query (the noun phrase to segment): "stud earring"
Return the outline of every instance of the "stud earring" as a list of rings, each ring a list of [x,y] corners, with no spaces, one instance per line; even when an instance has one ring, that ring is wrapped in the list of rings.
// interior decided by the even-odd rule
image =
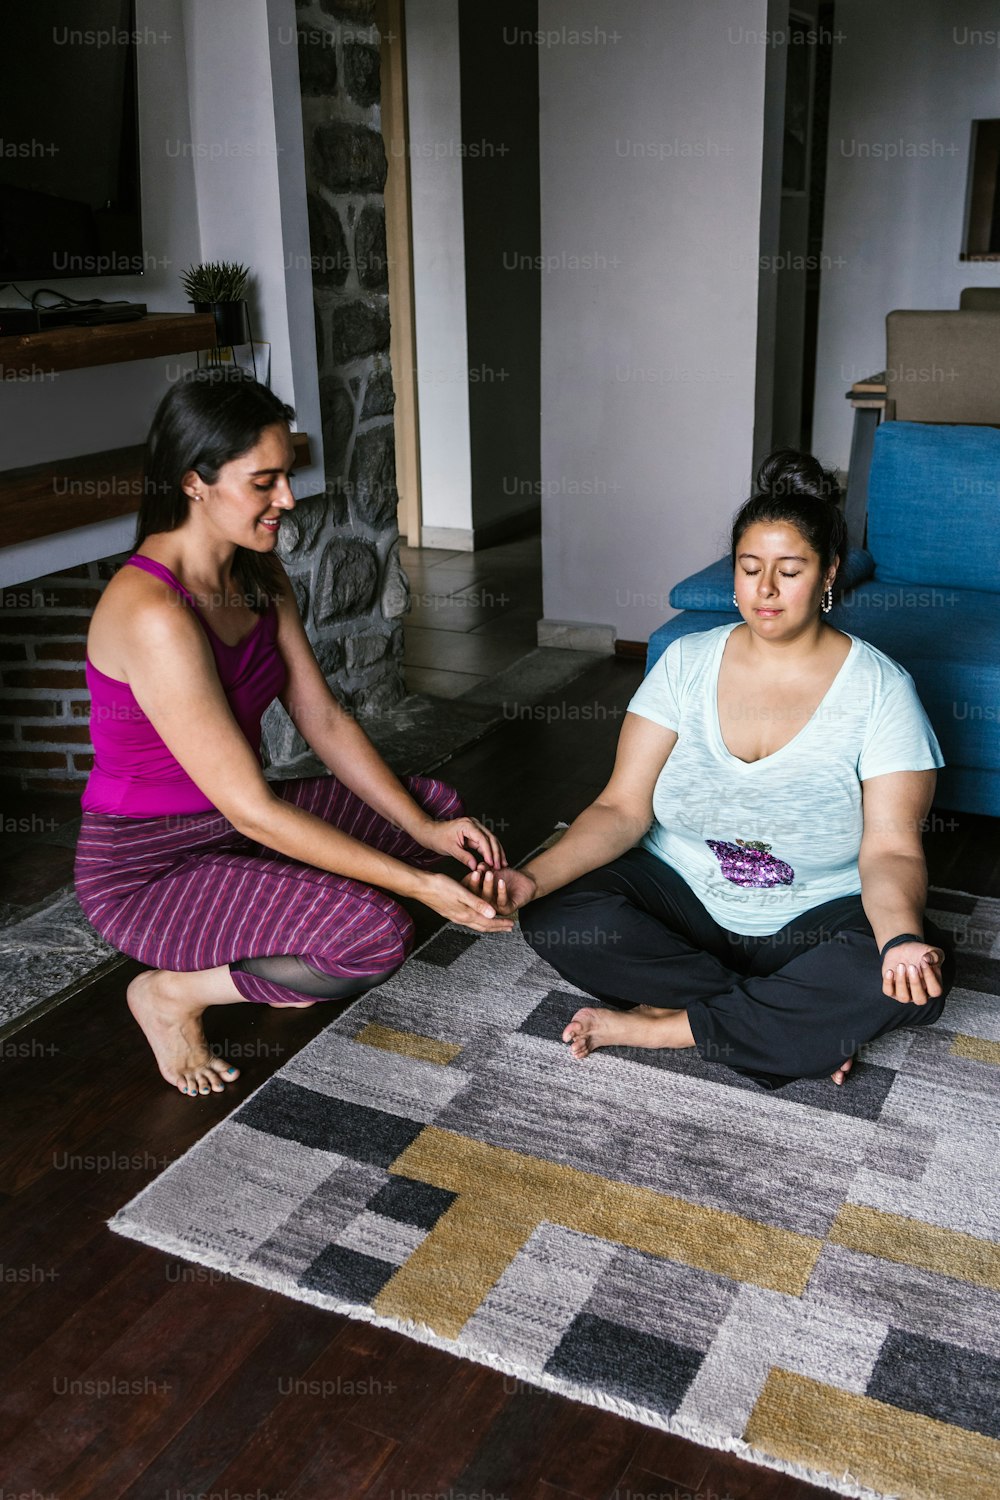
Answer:
[[[832,586],[828,586],[823,597],[822,608],[823,613],[828,613],[832,610],[833,601]]]

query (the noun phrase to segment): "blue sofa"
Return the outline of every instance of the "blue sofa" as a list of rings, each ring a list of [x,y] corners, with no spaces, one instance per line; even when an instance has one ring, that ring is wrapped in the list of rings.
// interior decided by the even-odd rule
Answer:
[[[844,563],[830,623],[871,643],[904,666],[912,675],[942,747],[947,767],[939,773],[936,807],[1000,817],[1000,431],[992,427],[889,422],[878,427],[869,479],[866,549],[853,549]],[[738,619],[732,600],[732,570],[728,556],[677,584],[669,595],[671,606],[682,611],[651,635],[647,655],[647,672],[673,639]]]

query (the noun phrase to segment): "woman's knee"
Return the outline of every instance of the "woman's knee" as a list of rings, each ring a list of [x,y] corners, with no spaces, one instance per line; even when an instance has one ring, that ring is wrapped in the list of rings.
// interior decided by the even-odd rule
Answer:
[[[315,998],[352,998],[383,983],[399,970],[414,948],[415,932],[413,920],[401,905],[387,901],[380,911],[381,921],[371,924],[364,933],[355,933],[349,945],[338,941],[294,957],[264,958],[245,960],[234,966]]]
[[[369,907],[355,927],[346,931],[331,924],[330,929],[315,932],[302,942],[303,956],[320,972],[351,979],[362,979],[380,983],[398,970],[413,950],[415,939],[414,923],[408,912],[397,902],[379,892],[372,892],[377,904],[373,910]]]
[[[530,946],[536,947],[539,942],[544,942],[543,934],[549,930],[559,909],[558,897],[563,893],[557,892],[549,896],[536,898],[518,911],[518,923],[523,936]]]
[[[371,939],[364,957],[365,967],[386,977],[397,970],[412,953],[415,943],[415,929],[413,919],[401,905],[393,901],[388,903],[384,912],[384,920],[371,935]],[[359,955],[352,949],[352,960],[356,961]]]
[[[569,949],[580,950],[585,946],[582,939],[586,932],[606,931],[606,922],[596,922],[593,916],[594,908],[606,901],[606,894],[582,887],[578,889],[566,887],[531,902],[519,911],[518,918],[522,934],[529,945],[543,957]]]

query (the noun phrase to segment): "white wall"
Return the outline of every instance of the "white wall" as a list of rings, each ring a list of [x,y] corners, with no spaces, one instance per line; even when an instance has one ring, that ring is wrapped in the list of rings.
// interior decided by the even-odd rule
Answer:
[[[464,533],[469,546],[473,527],[462,171],[458,0],[406,0],[406,36],[412,218],[412,260],[419,415],[423,545],[446,544],[433,534],[443,529]]]
[[[611,624],[622,639],[642,640],[671,613],[666,598],[672,584],[721,554],[732,512],[748,492],[754,442],[759,245],[768,7],[765,0],[539,0],[539,27],[564,38],[540,48],[542,253],[549,268],[542,275],[542,484],[545,619]],[[571,43],[570,33],[591,30],[596,41]],[[575,257],[589,257],[593,268],[573,269]]]
[[[254,297],[251,307],[255,336],[271,343],[271,382],[273,390],[292,401],[297,377],[313,396],[311,432],[319,432],[319,411],[311,285],[308,267],[308,232],[294,0],[183,0],[191,140],[211,150],[194,158],[201,254],[204,259],[242,261],[254,272]],[[289,335],[289,295],[296,311],[307,310],[309,340],[293,352]],[[293,252],[303,252],[300,266],[294,265]],[[311,351],[311,370],[302,360]]]
[[[54,285],[74,297],[124,298],[146,302],[151,311],[191,311],[178,276],[192,261],[235,258],[250,265],[255,277],[251,310],[256,338],[272,342],[271,388],[296,407],[298,428],[309,432],[315,464],[295,478],[295,492],[304,496],[322,490],[323,476],[295,24],[294,0],[138,0],[137,28],[156,36],[138,47],[138,69],[143,235],[146,270],[144,276],[67,279]],[[142,442],[166,383],[196,363],[193,355],[73,371],[23,384],[3,382],[0,470]],[[0,551],[0,584],[29,580],[55,569],[112,554],[130,545],[135,519],[123,517]],[[29,295],[39,283],[18,283]]]
[[[819,458],[847,468],[853,414],[843,394],[853,380],[886,367],[884,319],[893,308],[957,308],[961,288],[967,285],[1000,285],[999,263],[961,263],[959,257],[964,218],[971,119],[1000,116],[1000,13],[994,0],[910,0],[906,7],[869,4],[866,0],[837,0],[836,27],[843,39],[834,45],[813,446]],[[976,30],[988,32],[993,43],[967,39]]]

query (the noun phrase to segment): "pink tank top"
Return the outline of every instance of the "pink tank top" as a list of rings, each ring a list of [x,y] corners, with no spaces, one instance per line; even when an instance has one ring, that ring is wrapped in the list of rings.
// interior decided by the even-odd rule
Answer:
[[[100,672],[87,657],[86,678],[91,698],[90,727],[95,759],[82,799],[83,811],[135,818],[193,814],[217,810],[176,760],[138,704],[129,685]],[[245,639],[231,647],[222,641],[199,614],[193,597],[164,565],[144,556],[134,554],[127,562],[161,578],[181,594],[201,621],[212,649],[222,686],[234,717],[256,755],[260,754],[262,712],[285,686],[287,672],[277,646],[277,611],[272,603]]]

